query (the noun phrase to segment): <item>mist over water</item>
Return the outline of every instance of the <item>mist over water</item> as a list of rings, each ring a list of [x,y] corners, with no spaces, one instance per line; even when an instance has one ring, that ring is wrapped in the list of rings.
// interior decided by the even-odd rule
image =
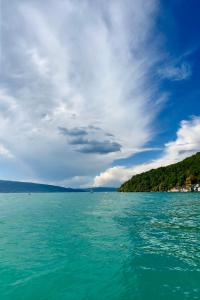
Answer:
[[[58,193],[53,194],[0,194],[0,300],[31,300],[36,299],[47,300],[126,300],[153,300],[158,299],[167,300],[200,299],[200,194],[184,193],[180,194],[156,193]]]

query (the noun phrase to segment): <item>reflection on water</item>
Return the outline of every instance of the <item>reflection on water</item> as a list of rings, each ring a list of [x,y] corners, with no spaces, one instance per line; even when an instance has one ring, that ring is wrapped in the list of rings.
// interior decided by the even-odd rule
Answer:
[[[67,194],[33,194],[29,196],[24,194],[12,195],[0,195],[0,300],[31,300],[35,299],[62,300],[106,300],[154,300],[158,299],[169,300],[200,299],[200,194],[136,193],[125,194],[117,193],[71,193]]]
[[[161,194],[144,194],[139,206],[132,205],[123,217],[117,218],[117,221],[128,230],[129,234],[131,253],[131,264],[129,260],[128,263],[130,271],[130,278],[132,272],[137,274],[137,280],[138,293],[135,299],[200,299],[200,194],[183,194],[169,195]],[[129,269],[126,264],[125,269]]]
[[[147,198],[148,203],[141,205],[139,209],[139,214],[135,212],[130,213],[128,212],[126,216],[120,220],[121,225],[127,226],[134,243],[135,251],[143,254],[148,253],[160,255],[167,255],[178,259],[184,262],[188,264],[190,268],[194,267],[195,269],[200,271],[200,195],[195,195],[191,198],[182,194],[175,197],[168,197],[168,198],[165,204],[162,200],[162,206],[154,201],[154,196],[152,200]],[[136,235],[138,238],[138,242],[136,247]],[[163,197],[162,193],[159,197]]]

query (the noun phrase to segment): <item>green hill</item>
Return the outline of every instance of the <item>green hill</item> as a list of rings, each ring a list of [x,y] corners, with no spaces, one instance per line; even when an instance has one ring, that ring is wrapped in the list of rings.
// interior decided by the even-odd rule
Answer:
[[[134,176],[129,180],[121,185],[118,191],[123,192],[133,192],[168,191],[174,188],[180,191],[184,189],[188,190],[188,191],[192,189],[193,185],[200,184],[200,151],[198,153],[175,164],[170,165],[165,167],[161,167],[157,169],[153,169],[147,172],[142,173]]]

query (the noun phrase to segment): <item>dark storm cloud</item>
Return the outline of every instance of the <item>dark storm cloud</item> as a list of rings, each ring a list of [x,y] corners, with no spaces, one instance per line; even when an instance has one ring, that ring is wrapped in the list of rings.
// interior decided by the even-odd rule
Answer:
[[[83,128],[79,127],[71,128],[73,129],[68,129],[63,127],[59,127],[59,131],[64,135],[73,136],[83,136],[88,134],[87,130]]]
[[[85,153],[102,154],[106,154],[114,152],[117,152],[121,150],[121,146],[119,143],[115,142],[105,141],[101,142],[94,140],[90,140],[92,141],[86,141],[85,140],[85,145],[79,149],[78,148],[78,152]],[[83,145],[84,143],[83,143],[79,145]]]
[[[106,136],[110,137],[114,137],[114,135],[110,133],[106,133]]]
[[[79,146],[76,150],[77,151],[81,153],[100,154],[106,154],[120,151],[122,146],[118,143],[114,141],[105,140],[101,141],[100,141],[96,139],[92,139],[90,136],[91,130],[94,131],[92,130],[102,131],[102,129],[91,125],[92,126],[84,127],[76,127],[69,129],[63,127],[59,127],[59,131],[65,136],[69,136],[70,139],[68,141],[70,145]],[[114,137],[114,135],[107,133],[104,136]],[[91,138],[85,138],[87,137],[85,136],[89,137]]]
[[[101,128],[96,126],[91,125],[87,127],[92,130],[96,130],[98,131],[101,130],[99,131],[103,130]]]
[[[71,139],[69,143],[72,145],[84,145],[89,143],[89,141],[81,136],[76,136],[78,137],[72,139],[72,141]]]

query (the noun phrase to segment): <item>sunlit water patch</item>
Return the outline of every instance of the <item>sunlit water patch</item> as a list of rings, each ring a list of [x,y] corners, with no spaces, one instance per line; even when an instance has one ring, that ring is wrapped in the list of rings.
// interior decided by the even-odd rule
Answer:
[[[0,300],[31,300],[35,299],[62,300],[130,300],[153,300],[158,299],[167,300],[200,299],[200,194],[136,193],[125,194],[117,193],[66,193],[62,194],[0,194]]]

